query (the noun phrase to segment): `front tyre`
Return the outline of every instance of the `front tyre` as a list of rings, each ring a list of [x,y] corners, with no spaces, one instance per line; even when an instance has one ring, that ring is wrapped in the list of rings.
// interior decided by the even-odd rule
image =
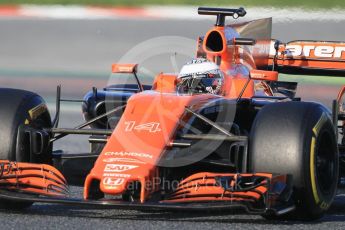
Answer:
[[[305,102],[282,102],[264,106],[255,119],[252,128],[250,138],[250,170],[253,172],[269,172],[283,174],[291,174],[293,179],[294,193],[293,197],[297,209],[291,213],[282,218],[310,220],[321,218],[333,201],[337,189],[338,173],[338,152],[336,136],[333,125],[329,117],[327,109],[320,104]],[[274,216],[265,216],[271,218]]]
[[[13,161],[52,164],[52,145],[48,146],[45,151],[40,153],[39,155],[31,156],[30,151],[30,140],[23,141],[22,135],[20,129],[24,127],[36,130],[40,130],[43,128],[51,128],[51,118],[44,100],[38,95],[28,91],[16,89],[0,88],[0,159]],[[25,208],[31,206],[31,202],[0,201],[0,207],[4,208],[19,209]]]

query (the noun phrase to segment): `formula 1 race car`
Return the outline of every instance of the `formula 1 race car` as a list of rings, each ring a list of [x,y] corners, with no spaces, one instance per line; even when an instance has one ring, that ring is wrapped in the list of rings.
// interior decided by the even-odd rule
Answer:
[[[224,210],[241,208],[250,213],[260,214],[267,218],[289,218],[310,220],[320,218],[332,204],[340,179],[344,174],[344,147],[345,113],[342,107],[344,87],[333,102],[332,111],[321,104],[313,102],[305,102],[295,96],[297,83],[278,81],[278,73],[345,75],[345,42],[296,41],[285,44],[271,38],[271,18],[225,25],[225,17],[230,16],[235,19],[246,15],[244,8],[234,9],[210,8],[200,7],[197,12],[202,15],[215,15],[217,19],[214,27],[197,40],[197,57],[206,59],[217,65],[224,74],[224,81],[220,93],[209,93],[193,88],[193,82],[181,89],[178,74],[159,73],[152,85],[141,85],[137,64],[114,64],[112,68],[113,78],[119,81],[100,90],[95,88],[85,95],[81,105],[86,122],[73,128],[59,128],[61,94],[61,87],[57,88],[56,116],[52,120],[43,99],[35,93],[16,89],[0,88],[0,204],[2,208],[26,208],[35,202],[67,204],[81,206],[132,209],[199,210]],[[88,135],[91,146],[90,153],[65,154],[60,151],[53,151],[53,143],[67,135]],[[68,184],[84,186],[83,199],[70,199]]]

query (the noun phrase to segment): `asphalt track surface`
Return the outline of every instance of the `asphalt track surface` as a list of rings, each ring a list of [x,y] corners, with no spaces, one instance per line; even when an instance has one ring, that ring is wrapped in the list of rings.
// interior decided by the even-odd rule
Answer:
[[[161,36],[181,36],[193,39],[197,36],[206,32],[212,21],[174,21],[134,20],[63,20],[1,19],[0,24],[0,86],[5,87],[23,88],[37,92],[45,97],[49,102],[53,101],[56,84],[62,84],[64,97],[81,98],[86,91],[94,85],[101,87],[107,84],[109,66],[116,61],[130,49],[142,41]],[[283,222],[267,221],[261,217],[236,212],[218,213],[195,213],[149,212],[114,210],[85,210],[56,205],[36,204],[26,211],[17,212],[0,211],[0,229],[170,229],[174,228],[185,229],[199,228],[204,229],[330,229],[345,229],[345,197],[339,195],[326,216],[319,221],[313,222]],[[281,23],[273,25],[273,37],[286,41],[300,39],[341,40],[345,38],[344,22],[323,21],[307,22],[300,21],[293,23]],[[307,99],[319,100],[329,105],[332,98],[336,96],[340,85],[330,85],[326,86],[303,84],[298,94]],[[61,126],[70,127],[82,122],[79,106],[73,107],[64,105]],[[55,148],[67,149],[71,152],[80,152],[87,151],[88,145],[83,138],[67,138],[65,142],[58,142]],[[73,197],[81,193],[81,189],[72,187]],[[158,57],[154,66],[165,66]]]

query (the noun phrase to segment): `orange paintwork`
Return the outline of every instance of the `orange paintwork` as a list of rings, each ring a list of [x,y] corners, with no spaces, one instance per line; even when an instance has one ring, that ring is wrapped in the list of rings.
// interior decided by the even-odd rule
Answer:
[[[206,54],[209,55],[217,55],[221,54],[222,55],[226,53],[227,51],[227,40],[225,36],[224,29],[224,27],[220,26],[216,26],[210,30],[205,34],[203,46],[203,50],[208,53]],[[212,33],[217,33],[220,35],[223,49],[219,51],[215,52],[210,50],[209,49],[206,44],[206,42],[209,37]]]
[[[278,72],[274,71],[266,71],[253,69],[253,70],[250,71],[250,75],[251,79],[255,80],[272,81],[277,81],[278,79]]]
[[[12,162],[5,160],[0,160],[1,169],[2,173],[0,176],[0,186],[9,190],[19,190],[25,192],[49,196],[66,196],[68,192],[67,182],[62,174],[58,170],[53,167],[49,165],[29,163],[16,162]]]
[[[99,182],[101,191],[107,194],[117,195],[122,194],[126,191],[131,182],[140,182],[141,185],[140,196],[141,203],[149,198],[150,194],[156,190],[156,186],[153,182],[155,177],[159,177],[157,166],[158,161],[167,146],[168,147],[174,139],[176,129],[181,125],[180,119],[185,114],[185,107],[199,108],[210,99],[215,98],[220,96],[209,94],[181,95],[176,94],[177,76],[172,74],[165,74],[161,73],[156,77],[151,91],[142,92],[132,96],[128,101],[125,111],[90,173],[86,179],[84,189],[84,198],[88,200],[91,183],[95,180]],[[225,35],[224,28],[215,26],[206,35],[202,45],[202,50],[205,52],[208,59],[213,61],[220,60],[220,68],[225,74],[223,87],[221,96],[231,99],[237,99],[242,92],[246,84],[247,86],[242,95],[243,98],[251,98],[255,93],[253,79],[248,82],[249,76],[249,72],[242,66],[244,61],[248,67],[255,69],[255,64],[250,54],[239,46],[235,45],[227,46],[228,42]],[[217,52],[207,50],[206,43],[209,35],[214,32],[218,33],[221,36],[223,49]],[[118,72],[121,65],[118,64],[113,66],[113,71]],[[137,65],[123,65],[130,70]],[[270,80],[273,75],[266,74]],[[201,48],[201,44],[197,45]]]
[[[152,87],[152,89],[157,91],[160,92],[168,93],[172,93],[176,91],[177,77],[177,75],[169,74],[165,74],[161,73],[156,77]]]
[[[224,27],[220,27],[216,26],[215,27],[207,32],[204,39],[203,45],[202,47],[206,54],[207,59],[210,60],[215,60],[216,56],[221,58],[220,68],[223,72],[227,73],[225,72],[230,69],[233,63],[235,63],[234,51],[233,48],[229,48],[227,45],[227,40],[225,36]],[[217,33],[220,35],[223,49],[220,51],[215,52],[210,50],[206,45],[208,37],[209,37],[211,33]]]
[[[269,186],[265,180],[261,182],[260,186],[256,187],[256,188],[249,191],[239,192],[227,190],[225,192],[224,188],[217,184],[216,177],[247,177],[258,176],[266,178],[271,181],[272,177],[272,174],[267,174],[263,173],[259,174],[242,174],[224,173],[220,173],[200,172],[192,175],[185,179],[180,182],[178,187],[170,197],[169,199],[162,201],[163,203],[180,202],[207,201],[241,201],[256,202],[261,199],[268,192]],[[231,181],[230,186],[234,186],[234,181]]]
[[[219,65],[221,70],[226,73],[233,68],[233,64],[241,64],[245,63],[247,65],[251,68],[255,68],[256,66],[252,56],[247,50],[243,49],[241,45],[236,45],[234,38],[228,38],[232,40],[227,40],[225,33],[225,28],[223,27],[216,26],[210,30],[206,33],[202,47],[203,50],[206,54],[207,59],[215,61],[216,57],[220,57],[220,61]],[[222,50],[218,51],[214,51],[210,50],[207,46],[207,42],[209,37],[211,33],[218,33],[221,38]]]
[[[278,55],[276,63],[278,66],[285,67],[303,67],[308,69],[339,70],[345,70],[345,42],[335,42],[307,41],[294,41],[286,44],[280,44],[278,51]],[[274,53],[271,53],[269,63],[271,66],[273,62]],[[275,41],[273,39],[272,43]]]
[[[135,64],[113,64],[112,67],[112,73],[135,73],[137,70],[137,66],[139,65]]]
[[[274,95],[266,81],[278,81],[278,72],[257,70],[266,64],[267,58],[264,51],[260,60],[255,61],[251,50],[236,44],[236,34],[228,33],[227,28],[222,26],[216,26],[207,32],[204,38],[199,38],[197,46],[197,56],[203,56],[219,65],[224,74],[224,82],[221,95],[205,94],[184,95],[176,93],[177,75],[161,73],[155,77],[152,89],[132,95],[128,100],[126,107],[117,125],[87,177],[84,186],[84,199],[90,198],[91,187],[94,182],[99,182],[99,188],[103,193],[111,195],[121,195],[128,191],[133,182],[140,182],[140,202],[144,203],[152,194],[160,189],[156,180],[161,177],[159,173],[159,161],[166,148],[170,148],[175,138],[177,129],[183,125],[184,119],[192,117],[192,114],[186,114],[186,106],[196,111],[211,100],[223,97],[229,99],[237,99],[240,95],[244,98],[252,98],[255,94],[254,82],[262,81],[266,95]],[[211,202],[218,201],[263,202],[269,208],[274,201],[265,198],[280,195],[271,192],[276,182],[287,184],[287,175],[274,176],[269,173],[242,174],[226,173],[198,172],[180,181],[177,188],[160,203],[187,202]],[[25,163],[18,163],[0,160],[0,188],[48,196],[66,196],[68,189],[66,181],[59,171],[49,165]],[[280,67],[300,67],[345,70],[345,43],[329,42],[296,41],[285,44],[280,44],[276,63]],[[260,183],[246,191],[235,188],[238,184],[239,177],[262,177]],[[137,72],[138,64],[112,64],[112,73],[133,73]],[[208,39],[216,34],[212,41],[221,43],[214,46],[212,50],[207,47]],[[221,186],[215,177],[229,177]],[[345,93],[344,86],[338,96],[338,104]],[[274,54],[271,53],[268,62],[272,66]],[[263,46],[266,47],[268,41],[261,41]]]
[[[255,68],[255,64],[251,55],[247,51],[242,49],[241,46],[235,45],[228,46],[228,44],[234,41],[227,41],[225,34],[225,28],[216,26],[207,32],[205,36],[202,48],[205,53],[206,53],[207,59],[212,60],[220,59],[219,67],[223,71],[225,75],[224,79],[225,79],[223,90],[223,95],[227,98],[238,98],[241,92],[249,77],[247,73],[242,70],[237,70],[233,71],[236,66],[240,66],[244,63],[251,68]],[[217,33],[220,35],[223,49],[219,51],[215,52],[208,49],[206,44],[207,40],[211,33]],[[255,95],[254,86],[254,82],[250,81],[247,87],[242,96],[244,98],[250,98]]]
[[[165,148],[173,139],[181,118],[185,111],[185,106],[194,107],[207,102],[209,99],[220,97],[212,94],[188,95],[182,95],[162,93],[155,91],[147,91],[134,95],[128,100],[127,106],[118,124],[112,134],[90,173],[86,179],[84,189],[84,198],[87,199],[91,183],[94,179],[100,181],[100,188],[104,193],[116,195],[124,192],[131,181],[139,181],[142,185],[146,185],[141,187],[141,202],[144,202],[147,198],[154,190],[153,179],[159,176],[157,172],[157,162]],[[119,179],[111,181],[108,177]]]
[[[241,92],[248,80],[247,78],[239,77],[233,77],[225,76],[225,80],[223,89],[223,93],[224,97],[231,99],[237,99]],[[254,94],[254,82],[251,80],[245,90],[242,96],[242,98],[251,98]]]

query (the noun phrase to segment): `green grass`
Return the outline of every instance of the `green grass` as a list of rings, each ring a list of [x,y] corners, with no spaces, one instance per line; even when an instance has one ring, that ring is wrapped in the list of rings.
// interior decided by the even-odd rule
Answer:
[[[323,76],[301,75],[295,75],[279,74],[279,80],[282,81],[298,82],[300,83],[311,84],[330,85],[345,85],[345,77],[341,77]]]
[[[206,6],[204,5],[213,6],[242,6],[246,7],[251,6],[260,6],[267,7],[271,6],[278,7],[292,7],[315,8],[345,8],[345,1],[343,0],[278,0],[213,0],[201,0],[197,1],[193,0],[130,0],[0,0],[0,5],[25,4],[61,4],[65,5],[72,4],[103,5],[124,6],[130,6],[153,5],[185,5]]]

